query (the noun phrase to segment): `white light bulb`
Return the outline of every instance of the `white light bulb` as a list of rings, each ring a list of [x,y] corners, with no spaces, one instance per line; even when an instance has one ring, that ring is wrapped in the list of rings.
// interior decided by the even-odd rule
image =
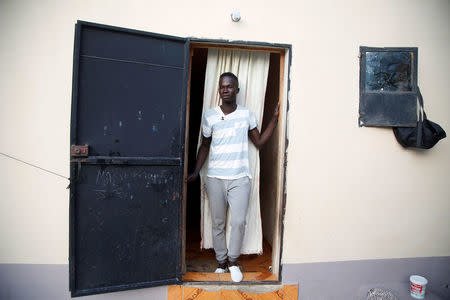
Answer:
[[[231,17],[232,21],[237,22],[239,22],[241,18],[240,12],[238,10],[234,10],[231,14]]]

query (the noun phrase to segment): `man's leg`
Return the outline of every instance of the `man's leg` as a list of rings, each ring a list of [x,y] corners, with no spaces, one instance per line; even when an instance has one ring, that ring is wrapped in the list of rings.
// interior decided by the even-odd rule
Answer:
[[[243,238],[245,233],[246,217],[250,193],[250,181],[248,177],[243,177],[229,182],[228,191],[228,201],[231,211],[231,226],[229,250],[228,255],[230,262],[236,262],[240,254]]]
[[[228,201],[231,211],[231,228],[229,250],[228,254],[229,260],[229,270],[231,274],[231,278],[233,282],[239,282],[244,278],[237,263],[238,258],[242,247],[242,243],[245,232],[246,218],[247,211],[250,192],[250,182],[248,176],[230,181],[228,188]]]
[[[207,177],[206,184],[206,189],[209,201],[210,206],[212,223],[213,245],[216,254],[216,258],[220,265],[221,264],[226,263],[227,257],[227,249],[225,235],[226,212],[227,208],[226,195],[225,184],[224,180],[213,178]]]

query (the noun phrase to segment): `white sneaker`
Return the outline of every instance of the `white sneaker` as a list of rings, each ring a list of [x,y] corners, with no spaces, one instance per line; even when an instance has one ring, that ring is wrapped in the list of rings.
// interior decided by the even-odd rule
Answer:
[[[218,268],[217,268],[214,273],[226,273],[226,269]]]
[[[231,266],[230,265],[229,270],[231,274],[231,278],[233,282],[238,282],[242,281],[243,277],[243,276],[241,272],[239,267],[237,266]]]

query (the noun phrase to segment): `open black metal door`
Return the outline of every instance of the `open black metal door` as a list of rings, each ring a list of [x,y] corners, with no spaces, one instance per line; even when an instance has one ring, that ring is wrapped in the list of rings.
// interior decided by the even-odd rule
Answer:
[[[71,136],[70,242],[70,286],[72,297],[174,283],[181,280],[181,213],[184,164],[185,116],[189,46],[187,39],[165,36],[78,21],[76,25],[75,38]]]

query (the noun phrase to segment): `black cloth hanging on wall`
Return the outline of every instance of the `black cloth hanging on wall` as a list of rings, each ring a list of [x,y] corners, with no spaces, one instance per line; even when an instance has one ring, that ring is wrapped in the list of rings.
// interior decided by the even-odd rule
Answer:
[[[417,123],[416,127],[394,127],[393,130],[395,136],[397,140],[402,146],[406,148],[411,147],[425,149],[429,149],[433,147],[438,141],[446,137],[446,133],[441,127],[441,126],[427,119],[427,117],[424,108],[423,99],[419,87],[417,87],[417,97],[418,97],[420,106],[419,111],[419,119]]]

